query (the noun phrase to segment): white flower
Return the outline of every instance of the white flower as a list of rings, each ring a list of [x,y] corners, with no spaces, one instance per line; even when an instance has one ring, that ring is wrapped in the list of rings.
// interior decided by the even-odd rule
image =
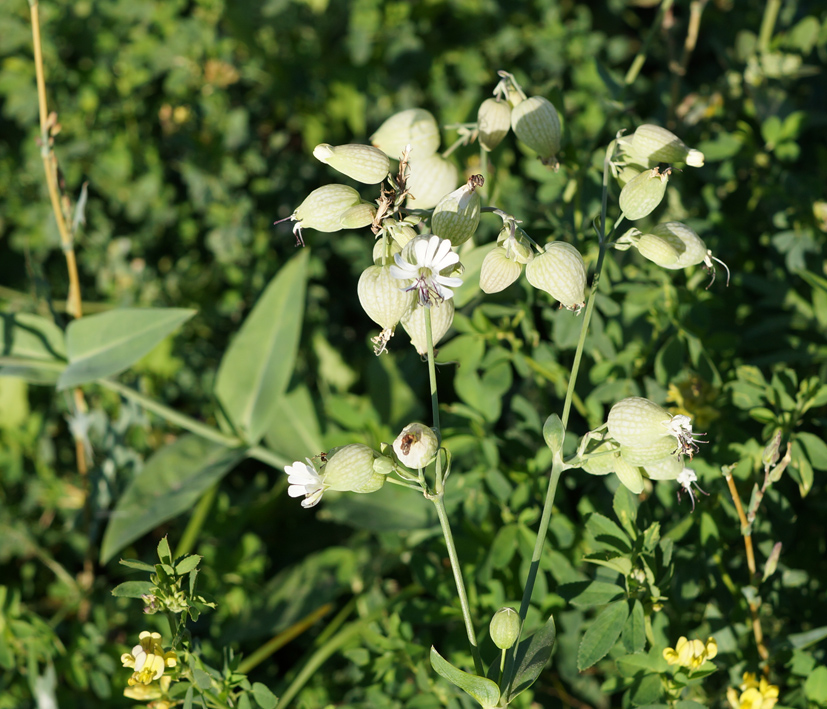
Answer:
[[[304,508],[314,507],[320,501],[324,491],[324,487],[322,479],[316,471],[311,462],[307,459],[307,464],[300,462],[295,462],[290,466],[285,466],[284,470],[288,475],[288,496],[293,497],[306,497],[301,503]]]
[[[695,499],[692,489],[692,485],[700,492],[705,495],[709,495],[697,485],[697,476],[694,471],[685,467],[676,479],[680,486],[677,493],[679,502],[682,491],[686,491],[689,495],[692,505],[692,511],[694,511],[695,505]]]
[[[453,297],[452,289],[462,285],[462,279],[457,277],[443,276],[441,272],[457,264],[460,258],[452,249],[450,240],[433,235],[417,237],[407,244],[402,253],[394,256],[396,265],[390,266],[390,272],[393,277],[402,280],[413,280],[412,284],[403,290],[407,291],[416,290],[421,305],[430,306],[433,298],[443,301]]]
[[[676,452],[680,454],[687,455],[692,458],[699,449],[697,443],[702,442],[698,437],[706,434],[694,434],[692,430],[691,417],[684,415],[674,415],[667,424],[667,428],[670,434],[678,439],[678,448]]]

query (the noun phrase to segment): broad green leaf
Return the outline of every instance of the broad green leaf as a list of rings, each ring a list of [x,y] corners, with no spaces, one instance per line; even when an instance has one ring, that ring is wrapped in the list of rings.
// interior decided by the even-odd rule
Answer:
[[[498,703],[500,698],[500,691],[496,683],[484,677],[477,676],[463,671],[453,666],[438,653],[432,645],[430,655],[431,665],[437,673],[464,691],[481,704],[484,709],[494,708]]]
[[[631,677],[642,671],[660,674],[666,672],[669,666],[662,654],[663,647],[659,649],[653,648],[647,653],[641,653],[619,657],[616,661],[619,671],[625,676]]]
[[[639,706],[649,705],[661,698],[663,694],[663,683],[659,675],[647,675],[638,679],[633,683],[630,694],[632,704]]]
[[[795,435],[796,440],[802,445],[813,468],[817,470],[827,470],[827,443],[817,436],[811,433],[802,432]]]
[[[276,273],[222,358],[215,384],[215,394],[228,417],[248,443],[254,445],[259,441],[280,411],[280,399],[288,384],[294,368],[303,318],[307,275],[308,252],[303,250]]]
[[[628,617],[622,633],[622,640],[624,647],[628,653],[633,654],[643,652],[645,645],[644,610],[640,601],[635,599],[632,606],[632,610]]]
[[[309,389],[302,384],[280,398],[276,409],[284,414],[274,417],[266,433],[266,444],[274,451],[292,460],[300,461],[324,451],[324,446],[319,422]]]
[[[550,658],[556,638],[556,627],[552,616],[549,620],[530,637],[520,642],[515,655],[515,663],[516,669],[508,697],[509,702],[532,685],[537,679]]]
[[[224,476],[245,455],[242,449],[234,449],[188,434],[157,451],[130,483],[117,503],[104,533],[101,551],[101,562],[105,563],[128,544],[164,522],[191,508],[204,492]]]
[[[120,373],[139,360],[195,314],[195,310],[172,308],[150,308],[142,309],[124,308],[84,317],[70,322],[66,332],[66,343],[69,365],[58,379],[57,388],[61,390]]]
[[[611,569],[624,576],[628,576],[631,572],[632,568],[632,563],[630,559],[626,557],[618,556],[608,559],[601,556],[587,556],[582,559],[587,562],[602,566]]]
[[[257,682],[252,685],[253,695],[256,702],[261,709],[274,709],[277,703],[278,699],[266,685]]]
[[[580,607],[587,607],[606,604],[625,597],[626,593],[625,589],[615,584],[597,581],[581,582],[563,585],[558,588],[559,594],[573,605]]]
[[[827,667],[821,666],[815,669],[808,677],[804,686],[804,690],[807,697],[811,702],[822,705],[827,703]]]
[[[388,484],[376,492],[369,494],[343,494],[335,498],[327,493],[324,499],[331,503],[326,505],[324,513],[331,520],[347,526],[375,531],[385,531],[396,532],[422,530],[436,524],[438,520],[433,506],[421,497],[413,500],[410,490],[394,485]]]
[[[65,367],[66,351],[63,331],[49,319],[29,313],[1,313],[0,318],[0,375],[18,377],[35,384],[54,384]]]
[[[821,626],[821,627],[800,633],[788,635],[783,643],[784,646],[790,646],[795,649],[804,649],[827,638],[827,626]]]
[[[182,576],[188,573],[197,567],[200,562],[202,557],[199,555],[191,555],[186,557],[176,564],[175,569],[176,574]]]
[[[588,519],[586,525],[587,529],[594,537],[598,542],[624,553],[629,553],[632,548],[631,541],[624,531],[616,524],[606,517],[598,513],[593,513]]]
[[[489,559],[494,569],[503,569],[510,563],[517,550],[517,539],[519,532],[519,525],[515,524],[505,525],[499,529],[490,547],[489,554]]]
[[[637,537],[638,531],[636,526],[637,514],[639,503],[638,497],[634,495],[623,485],[619,485],[613,499],[613,509],[625,532],[633,539]]]
[[[154,584],[148,581],[128,581],[120,584],[113,589],[111,593],[116,597],[139,598],[148,593],[154,588]]]
[[[629,611],[627,602],[624,600],[611,603],[598,614],[593,623],[585,633],[578,650],[577,667],[581,672],[589,668],[605,656],[615,644],[621,633],[628,617]]]

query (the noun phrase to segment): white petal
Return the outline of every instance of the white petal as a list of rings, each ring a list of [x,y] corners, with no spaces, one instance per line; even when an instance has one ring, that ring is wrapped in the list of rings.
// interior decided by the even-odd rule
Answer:
[[[435,270],[442,270],[443,266],[441,265],[452,251],[451,250],[451,242],[447,239],[441,239],[438,244],[438,247],[433,257],[432,264]]]
[[[288,488],[288,495],[293,498],[301,497],[306,495],[306,487],[302,485],[290,485]]]
[[[322,487],[311,494],[307,496],[305,500],[303,500],[301,504],[303,508],[309,508],[314,506],[318,504],[322,497],[323,491]]]
[[[421,267],[427,264],[431,241],[430,239],[421,239],[414,243],[413,248],[416,264]]]

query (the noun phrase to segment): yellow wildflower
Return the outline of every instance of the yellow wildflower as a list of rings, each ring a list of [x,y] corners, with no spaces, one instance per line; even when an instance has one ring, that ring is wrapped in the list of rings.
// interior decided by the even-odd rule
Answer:
[[[132,648],[132,653],[125,653],[120,657],[124,666],[135,670],[128,680],[129,686],[134,686],[139,684],[148,685],[154,681],[160,679],[164,673],[165,668],[177,665],[177,655],[173,649],[165,653],[160,642],[162,635],[154,632],[144,631],[139,634],[140,643]]]
[[[662,655],[669,665],[679,665],[693,671],[699,668],[706,660],[714,658],[717,654],[717,643],[711,636],[705,643],[697,639],[690,641],[682,635],[674,648],[665,648]]]
[[[770,685],[763,676],[758,682],[754,673],[744,673],[742,682],[740,686],[741,694],[731,687],[727,690],[727,699],[733,709],[772,709],[778,701],[779,687],[775,685]]]

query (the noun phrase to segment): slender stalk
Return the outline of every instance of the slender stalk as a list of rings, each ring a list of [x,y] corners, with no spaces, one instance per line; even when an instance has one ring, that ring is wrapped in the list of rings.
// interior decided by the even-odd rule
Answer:
[[[430,308],[426,306],[425,313],[425,320],[427,347],[427,353],[432,410],[433,426],[441,440],[438,396],[435,370],[434,353]]]
[[[218,488],[218,485],[213,485],[204,493],[198,502],[192,514],[177,546],[175,553],[174,558],[178,558],[191,552],[199,535],[216,496]]]
[[[769,51],[771,41],[781,4],[781,0],[767,0],[761,25],[759,35],[758,48],[761,53],[765,53]]]
[[[244,674],[248,673],[282,647],[306,631],[334,609],[331,603],[327,603],[309,614],[282,632],[278,634],[262,645],[240,663],[237,671]]]
[[[474,661],[476,675],[484,676],[485,672],[479,652],[465,587],[448,517],[445,509],[442,490],[438,490],[436,494],[430,498],[435,505],[446,544],[458,594],[462,613],[472,656]]]
[[[661,4],[657,15],[640,50],[633,61],[624,79],[624,84],[627,86],[631,85],[636,79],[646,60],[650,46],[663,20],[666,13],[673,4],[673,0],[663,0]]]
[[[679,65],[671,67],[673,71],[670,102],[668,114],[668,122],[673,124],[680,91],[681,77],[685,76],[691,56],[696,46],[700,25],[701,16],[709,0],[691,0],[690,5],[690,16],[681,59]]]

